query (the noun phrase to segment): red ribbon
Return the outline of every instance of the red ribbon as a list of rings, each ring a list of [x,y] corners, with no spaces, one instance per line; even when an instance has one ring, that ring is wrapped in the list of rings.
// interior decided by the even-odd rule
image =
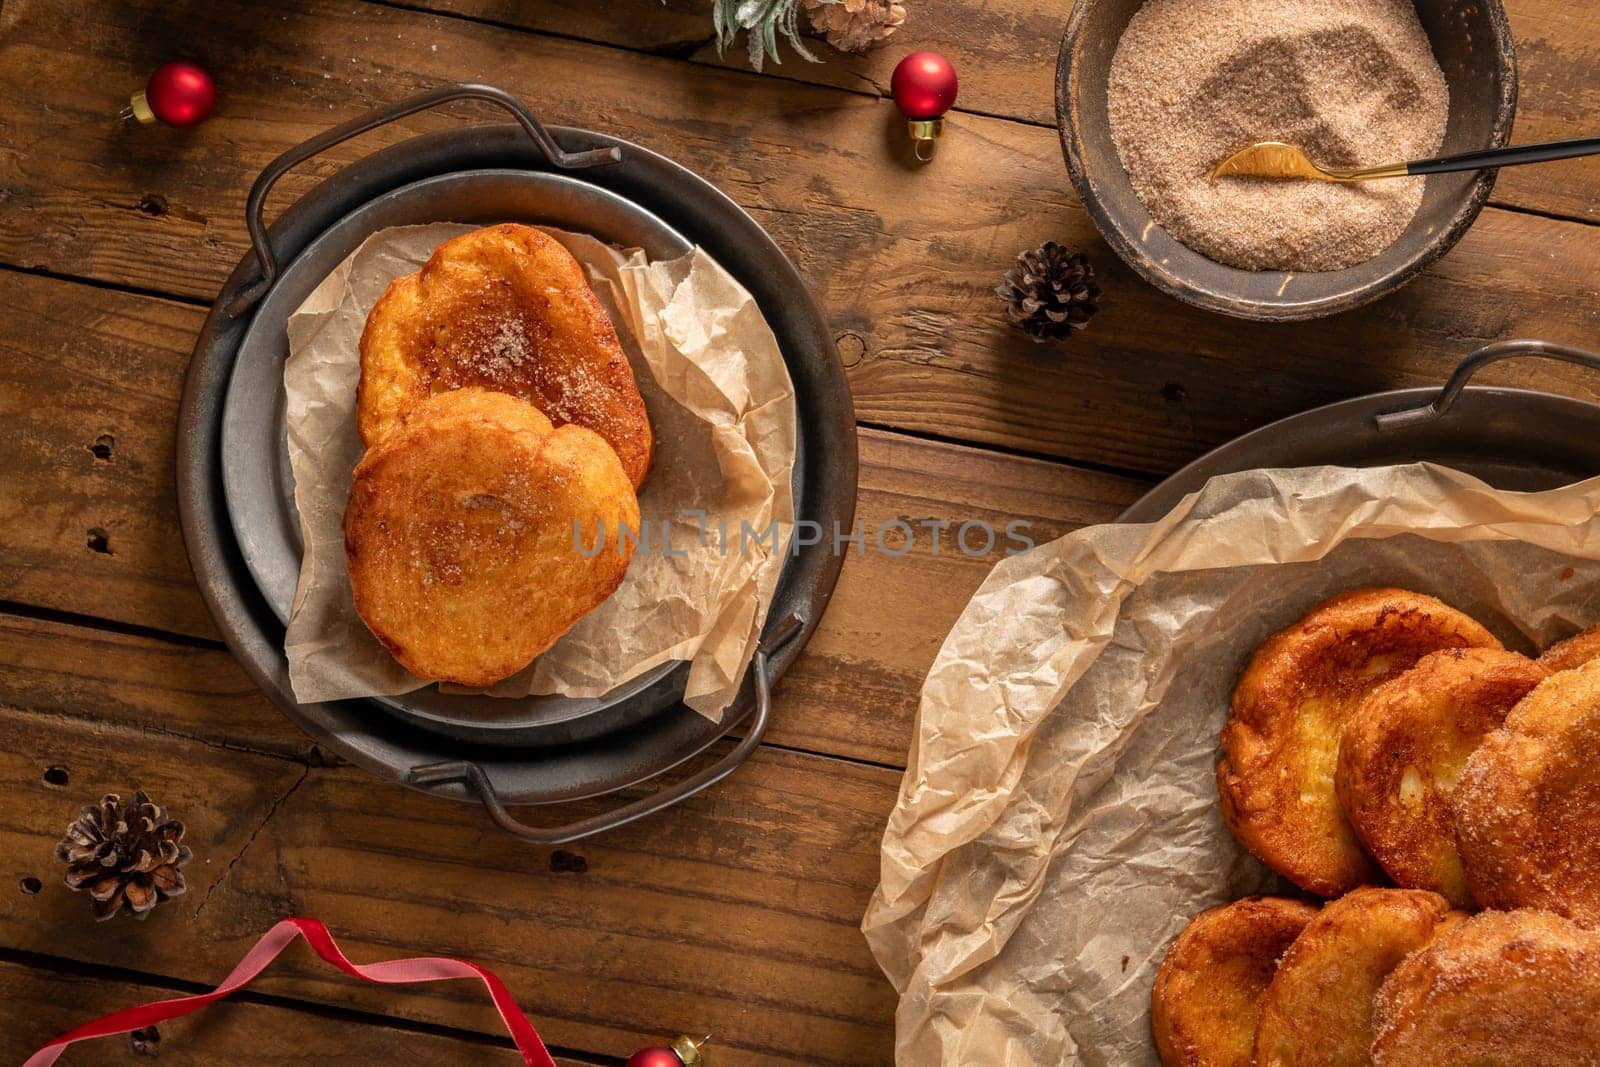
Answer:
[[[124,1033],[190,1014],[237,991],[256,977],[297,937],[302,935],[319,957],[348,974],[373,983],[396,984],[476,977],[486,985],[497,1010],[528,1067],[557,1067],[538,1034],[517,1005],[509,990],[495,974],[467,961],[449,958],[421,957],[358,965],[346,959],[321,921],[289,917],[267,931],[213,992],[149,1003],[110,1014],[50,1041],[26,1061],[23,1067],[50,1067],[68,1045],[84,1040]]]

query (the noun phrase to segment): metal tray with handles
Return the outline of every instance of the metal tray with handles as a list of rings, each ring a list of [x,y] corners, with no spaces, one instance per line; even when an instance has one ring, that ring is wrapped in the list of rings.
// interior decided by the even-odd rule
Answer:
[[[1168,513],[1184,496],[1201,488],[1210,477],[1244,470],[1325,465],[1363,467],[1429,461],[1467,472],[1502,490],[1531,491],[1550,489],[1600,475],[1600,405],[1544,392],[1468,385],[1471,378],[1485,366],[1508,359],[1535,357],[1554,359],[1600,370],[1600,353],[1537,340],[1510,340],[1485,346],[1465,357],[1443,387],[1385,391],[1334,403],[1284,418],[1226,443],[1173,474],[1132,505],[1118,521],[1151,523]]]
[[[563,175],[507,169],[486,169],[440,175],[410,183],[356,208],[318,236],[280,272],[243,335],[225,396],[221,420],[222,477],[228,516],[248,570],[279,621],[287,626],[299,576],[303,547],[288,454],[283,369],[289,351],[284,322],[329,273],[371,234],[390,227],[434,220],[490,224],[509,221],[548,225],[585,233],[622,247],[640,247],[653,259],[675,258],[692,250],[692,243],[642,208],[603,189]],[[581,700],[554,696],[513,699],[441,693],[432,685],[395,698],[375,697],[373,701],[398,716],[464,741],[501,745],[533,745],[576,742],[630,725],[674,702],[683,688],[686,667],[666,664],[599,698]]]
[[[693,172],[630,142],[584,130],[545,126],[510,95],[487,85],[459,85],[433,90],[353,119],[285,153],[263,170],[246,203],[253,250],[229,276],[198,337],[179,414],[178,490],[182,530],[202,595],[231,649],[256,684],[295,722],[338,755],[387,778],[437,795],[482,801],[499,825],[531,842],[555,844],[594,834],[660,810],[720,781],[755,750],[771,718],[771,686],[815,630],[842,563],[827,541],[796,545],[785,563],[754,661],[735,705],[715,724],[682,705],[683,667],[666,667],[595,701],[548,697],[513,700],[439,694],[431,688],[395,698],[300,704],[290,691],[283,649],[284,624],[298,569],[300,543],[284,440],[282,376],[286,317],[327,273],[376,229],[411,223],[520,221],[564,227],[667,256],[701,245],[753,294],[779,340],[795,390],[800,427],[793,487],[797,517],[848,529],[853,519],[857,476],[854,416],[847,385],[825,319],[792,265],[751,216]],[[296,164],[365,131],[447,101],[481,99],[509,111],[517,124],[467,127],[411,139],[358,161],[324,181],[266,226],[264,204],[276,180]],[[610,793],[660,775],[734,733],[742,735],[720,758],[672,784],[588,818],[535,828],[512,817],[507,804],[553,804]]]

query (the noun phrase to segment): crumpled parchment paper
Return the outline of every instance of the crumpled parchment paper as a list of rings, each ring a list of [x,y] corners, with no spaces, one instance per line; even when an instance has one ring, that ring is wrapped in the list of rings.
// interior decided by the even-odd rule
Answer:
[[[656,457],[638,499],[651,548],[638,548],[621,588],[524,670],[486,692],[506,697],[556,693],[574,697],[597,697],[665,662],[690,660],[685,702],[715,720],[733,700],[754,648],[783,563],[793,519],[791,479],[795,456],[796,416],[792,387],[777,341],[750,294],[699,248],[676,260],[649,263],[641,252],[622,253],[588,236],[546,229],[588,267],[591,283],[619,331],[655,431]],[[392,279],[419,270],[439,243],[476,226],[437,224],[387,229],[372,236],[317,287],[287,322],[291,353],[285,368],[289,452],[305,550],[285,644],[294,696],[303,702],[404,693],[431,684],[406,672],[372,636],[355,612],[343,548],[342,519],[353,468],[363,452],[354,418],[360,338],[368,312]],[[776,523],[776,539],[736,538],[742,522],[763,533]],[[663,550],[663,531],[670,525],[671,556]]]
[[[1040,1067],[1159,1064],[1149,1029],[1149,997],[1156,970],[1170,942],[1196,912],[1245,894],[1283,888],[1268,870],[1236,844],[1220,818],[1214,767],[1233,685],[1257,644],[1328,595],[1363,586],[1394,585],[1430,593],[1477,617],[1511,648],[1529,652],[1600,619],[1600,478],[1540,494],[1502,493],[1459,471],[1422,464],[1365,470],[1326,468],[1255,471],[1215,478],[1156,524],[1089,527],[999,564],[960,617],[926,678],[908,768],[882,843],[881,880],[862,925],[877,959],[900,993],[896,1061],[903,1067]]]

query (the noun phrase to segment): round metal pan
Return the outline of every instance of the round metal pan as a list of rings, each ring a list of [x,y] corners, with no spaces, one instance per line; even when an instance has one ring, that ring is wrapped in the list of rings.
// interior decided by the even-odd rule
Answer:
[[[397,717],[370,699],[300,705],[292,698],[282,649],[283,623],[258,587],[232,530],[223,483],[222,410],[244,337],[280,272],[345,217],[375,200],[426,178],[484,171],[559,172],[638,205],[684,239],[705,249],[752,293],[777,336],[795,387],[799,432],[794,501],[798,517],[848,528],[853,520],[857,470],[853,408],[826,321],[792,265],[757,223],[728,198],[687,169],[632,143],[585,130],[542,126],[507,94],[485,86],[456,86],[425,93],[337,127],[280,157],[251,191],[249,219],[255,250],[229,276],[197,339],[180,409],[177,473],[180,520],[200,591],[228,644],[250,677],[291,719],[337,754],[381,776],[442,796],[481,799],[505,828],[541,844],[569,840],[628,822],[720,780],[751,751],[768,721],[770,684],[786,668],[819,622],[842,563],[826,544],[795,547],[780,579],[755,661],[736,704],[715,724],[675,701],[628,726],[571,744],[516,745],[471,743]],[[260,218],[261,205],[277,175],[323,148],[402,115],[462,97],[489,100],[511,111],[518,124],[455,129],[407,141],[353,163],[288,207],[268,229]],[[541,832],[514,822],[503,810],[507,803],[552,803],[605,794],[662,773],[738,729],[746,736],[730,752],[684,781],[600,816]]]
[[[390,227],[445,222],[484,224],[513,221],[583,232],[619,246],[641,248],[653,259],[673,258],[691,251],[693,244],[646,210],[608,191],[559,174],[497,169],[444,174],[408,184],[358,207],[321,234],[286,266],[257,308],[240,344],[224,402],[221,429],[223,486],[233,533],[252,577],[281,623],[287,624],[298,580],[303,549],[287,447],[283,366],[289,354],[285,322],[311,292],[371,234]],[[433,685],[396,697],[374,697],[374,702],[406,720],[466,742],[515,745],[572,743],[631,725],[679,699],[688,668],[666,663],[597,699],[540,696],[516,699],[442,693]]]
[[[1511,358],[1545,356],[1600,370],[1600,354],[1535,340],[1494,343],[1467,356],[1442,388],[1386,391],[1331,404],[1282,419],[1224,444],[1167,478],[1126,510],[1118,521],[1136,523],[1155,522],[1214,476],[1248,470],[1316,466],[1368,467],[1429,461],[1469,473],[1499,489],[1537,492],[1600,475],[1600,405],[1536,391],[1468,386],[1471,376],[1488,364]]]

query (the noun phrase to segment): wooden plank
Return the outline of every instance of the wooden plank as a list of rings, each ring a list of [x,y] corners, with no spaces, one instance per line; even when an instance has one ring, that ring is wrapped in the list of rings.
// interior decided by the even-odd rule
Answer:
[[[158,971],[147,953],[151,944],[188,941],[173,935],[183,914],[193,912],[218,886],[230,867],[229,859],[245,851],[269,814],[305,777],[307,768],[283,759],[213,748],[192,741],[112,725],[0,710],[0,735],[6,739],[0,757],[9,801],[0,819],[0,942],[9,948],[74,957],[74,945],[94,945],[102,962]],[[141,923],[125,920],[96,924],[85,896],[65,889],[52,848],[81,806],[111,791],[126,797],[141,786],[188,824],[187,840],[197,857],[185,870],[188,892],[162,906],[172,910]],[[215,980],[228,969],[214,964],[208,972],[188,974],[196,980]]]
[[[582,121],[626,135],[692,163],[756,214],[794,258],[832,316],[864,421],[1127,470],[1165,472],[1238,433],[1304,407],[1380,387],[1438,381],[1475,342],[1525,331],[1573,342],[1593,335],[1600,251],[1589,226],[1491,209],[1453,254],[1397,296],[1360,312],[1295,327],[1240,323],[1186,308],[1146,287],[1107,252],[1064,184],[1053,130],[978,116],[958,116],[934,166],[908,168],[886,148],[899,136],[887,104],[872,98],[387,7],[314,0],[185,10],[107,2],[69,14],[53,0],[12,0],[0,18],[0,185],[9,201],[0,218],[0,261],[206,298],[243,251],[242,199],[257,170],[276,152],[357,110],[422,86],[487,71],[556,120]],[[1102,315],[1067,347],[1037,347],[1003,324],[991,290],[1017,251],[1049,237],[1091,250],[1107,290]],[[217,53],[198,56],[218,69],[239,68],[239,55],[270,55],[273,62],[240,69],[216,117],[192,132],[119,129],[108,143],[102,119],[116,107],[114,87],[134,84],[174,35]],[[285,180],[284,198],[376,144],[462,121],[460,109],[380,131]],[[1510,380],[1593,395],[1593,385],[1577,370],[1515,371]]]
[[[8,877],[0,894],[0,911],[9,918],[25,918],[38,926],[37,936],[26,942],[7,936],[0,939],[4,945],[51,953],[48,937],[59,929],[104,933],[109,947],[131,948],[143,942],[136,931],[153,928],[133,922],[96,925],[89,914],[87,898],[58,886],[60,872],[51,850],[80,807],[111,791],[125,798],[142,786],[189,825],[187,840],[199,858],[185,870],[189,891],[181,908],[192,908],[219,884],[229,857],[242,852],[271,809],[304,778],[306,767],[284,759],[208,747],[190,740],[98,722],[0,710],[0,736],[5,736],[5,771],[15,805],[0,816],[0,868]],[[31,896],[16,890],[22,879],[38,877],[51,891]],[[0,709],[8,704],[0,694]]]
[[[177,407],[189,350],[202,315],[193,307],[12,273],[0,276],[0,302],[8,311],[0,320],[0,545],[0,598],[125,621],[179,633],[214,637],[216,633],[197,592],[179,532],[174,478]]]
[[[0,613],[0,705],[37,713],[168,734],[222,748],[231,748],[311,762],[330,760],[269,702],[225,649],[177,643],[157,638]]]
[[[233,752],[177,737],[20,711],[0,711],[0,775],[13,784],[0,823],[0,871],[12,884],[37,876],[43,891],[0,893],[0,944],[97,965],[130,965],[155,976],[214,982],[267,927],[288,914],[325,920],[354,958],[366,960],[421,953],[472,957],[502,975],[552,1044],[623,1056],[661,1032],[714,1031],[729,1061],[747,1065],[876,1064],[890,1060],[895,996],[869,955],[857,926],[877,876],[879,836],[899,783],[895,771],[765,748],[716,791],[598,840],[556,851],[523,846],[497,829],[479,807],[414,794],[351,767],[321,768]],[[165,904],[146,922],[91,923],[84,899],[59,885],[49,850],[81,798],[138,781],[186,821],[197,854],[190,893]],[[498,1022],[476,991],[452,984],[399,991],[352,983],[298,952],[260,981],[263,992],[493,1034]],[[70,763],[70,785],[60,789],[41,780],[41,767]]]
[[[805,749],[902,766],[911,737],[922,682],[948,632],[1007,545],[1006,525],[1021,522],[1017,532],[1040,544],[1085,524],[1111,521],[1145,489],[1141,482],[1073,470],[1054,464],[917,440],[874,431],[860,432],[862,462],[856,515],[871,543],[863,554],[851,548],[822,625],[780,683],[771,740]],[[961,523],[980,522],[1000,532],[993,552],[966,556],[959,545]],[[880,552],[875,536],[881,531],[891,552],[904,545],[892,523],[900,522],[916,531],[911,550],[901,557]],[[967,544],[976,553],[984,547],[983,534],[974,526]],[[933,541],[935,524],[944,524],[937,553]]]
[[[420,1067],[458,1067],[466,1063],[491,1067],[513,1067],[524,1062],[513,1049],[482,1039],[401,1029],[363,1018],[336,1018],[275,1003],[233,999],[214,1005],[193,1016],[159,1025],[156,1042],[135,1046],[130,1036],[114,1036],[75,1046],[63,1056],[62,1064],[122,1064],[157,1055],[163,1067],[214,1067],[218,1064],[247,1064],[253,1067],[296,1067],[311,1058],[324,1067],[367,1067],[375,1063],[403,1063]],[[171,988],[0,961],[0,999],[7,1003],[7,1025],[0,1029],[0,1061],[19,1064],[42,1044],[105,1013],[181,994]],[[560,1056],[555,1061],[563,1067],[590,1067],[592,1061]]]
[[[766,72],[783,78],[886,96],[893,66],[910,51],[932,49],[948,56],[962,79],[957,109],[1055,127],[1055,68],[1071,0],[1042,4],[1032,0],[994,0],[976,5],[964,0],[918,0],[908,5],[908,19],[885,46],[864,55],[840,54],[820,43],[814,48],[822,62],[813,64],[790,56]],[[1516,139],[1520,142],[1587,136],[1589,117],[1600,111],[1600,84],[1593,76],[1600,49],[1600,7],[1568,0],[1507,0],[1506,5],[1518,47],[1521,90]],[[703,0],[675,0],[660,4],[595,4],[577,0],[398,0],[406,6],[740,69],[749,69],[742,43],[720,58],[711,35],[709,5]],[[1584,160],[1506,170],[1492,202],[1600,222],[1600,171]]]
[[[1511,0],[1506,4],[1517,43],[1519,71],[1519,99],[1514,138],[1519,143],[1592,136],[1593,116],[1600,112],[1600,81],[1595,78],[1596,63],[1600,61],[1600,6],[1566,0]],[[1600,223],[1600,169],[1591,158],[1502,170],[1493,194],[1496,202]]]
[[[824,623],[779,685],[771,742],[895,766],[902,766],[914,721],[921,682],[947,632],[1004,547],[1006,524],[1020,522],[1018,533],[1040,543],[1084,522],[1109,520],[1142,488],[1137,483],[1070,470],[1062,466],[867,431],[861,436],[866,457],[857,516],[864,530],[875,532],[898,520],[917,531],[912,550],[899,557],[872,550],[848,556]],[[321,760],[329,757],[274,710],[225,650],[0,613],[0,685],[10,706],[160,729],[211,743]],[[960,523],[981,521],[1002,532],[993,554],[968,557],[958,545]],[[130,584],[130,597],[115,610],[123,621],[139,622],[165,587]],[[94,577],[73,581],[68,558],[50,599],[67,605],[92,596]],[[983,547],[983,535],[974,528],[968,544],[975,551]],[[893,531],[884,537],[892,552],[904,544]],[[932,543],[933,524],[942,524],[937,553]],[[152,522],[133,526],[146,532],[160,532]]]
[[[199,308],[11,272],[0,272],[0,390],[0,599],[215,639],[216,635],[190,574],[178,524],[173,477],[176,413],[190,334],[199,326]],[[774,741],[891,764],[903,758],[920,683],[944,635],[1006,545],[968,557],[952,541],[961,522],[1029,522],[1031,538],[1041,542],[1082,524],[1110,520],[1142,490],[1136,482],[1040,462],[865,430],[858,517],[874,533],[895,519],[909,520],[919,534],[910,552],[898,558],[873,550],[849,557],[823,629],[783,682]],[[224,653],[107,634],[14,621],[4,657],[49,680],[50,691],[26,706],[126,708],[130,720],[156,724],[164,702],[183,706],[187,727],[208,740],[308,749],[309,743],[285,730]],[[928,521],[951,523],[936,556]],[[107,551],[97,551],[88,530],[104,530]],[[120,653],[132,649],[141,657],[136,675]],[[263,718],[279,729],[256,729]]]

